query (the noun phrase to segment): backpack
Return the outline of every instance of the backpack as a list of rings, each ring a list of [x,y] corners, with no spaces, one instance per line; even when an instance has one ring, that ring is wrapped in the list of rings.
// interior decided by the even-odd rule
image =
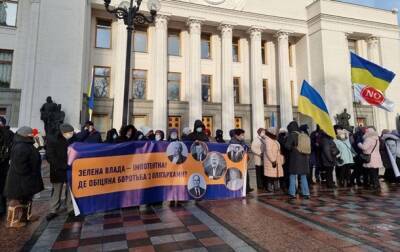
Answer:
[[[296,149],[302,154],[307,154],[307,155],[311,154],[311,142],[310,137],[306,134],[302,132],[301,133],[297,132],[294,132],[297,134],[298,138]]]

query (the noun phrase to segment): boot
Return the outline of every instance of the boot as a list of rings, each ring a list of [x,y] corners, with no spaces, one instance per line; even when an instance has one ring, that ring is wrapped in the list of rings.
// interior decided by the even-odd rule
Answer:
[[[26,221],[24,221],[24,209],[27,208],[23,205],[15,205],[17,206],[9,207],[8,206],[7,223],[7,227],[12,228],[20,228],[26,226]]]
[[[29,202],[26,209],[27,213],[27,221],[34,222],[38,220],[39,220],[39,216],[33,215],[32,212],[32,202]]]

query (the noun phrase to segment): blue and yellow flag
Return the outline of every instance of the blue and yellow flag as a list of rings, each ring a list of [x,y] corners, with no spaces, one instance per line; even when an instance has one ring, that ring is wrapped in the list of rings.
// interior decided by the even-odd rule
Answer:
[[[396,75],[392,72],[382,67],[359,56],[351,52],[351,66],[352,82],[357,84],[361,84],[375,88],[383,92],[387,89]]]
[[[332,122],[330,118],[329,113],[324,101],[320,95],[308,82],[304,80],[302,86],[298,104],[298,110],[299,112],[312,118],[320,127],[323,130],[329,135],[334,138],[336,137]]]
[[[89,116],[89,120],[92,120],[92,116],[94,108],[94,79],[93,77],[90,86],[89,84],[88,97],[88,106]]]

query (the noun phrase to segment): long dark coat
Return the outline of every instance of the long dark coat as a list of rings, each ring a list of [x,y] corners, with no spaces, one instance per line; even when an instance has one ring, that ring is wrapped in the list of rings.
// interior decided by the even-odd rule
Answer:
[[[287,156],[288,163],[287,165],[289,174],[294,175],[305,175],[309,174],[309,155],[303,154],[298,151],[296,147],[298,144],[298,138],[299,128],[297,122],[294,121],[289,124],[287,128],[289,133],[286,139],[285,144],[285,148],[287,152],[288,158]]]
[[[32,138],[15,135],[14,142],[11,152],[10,167],[6,181],[6,185],[4,190],[4,194],[8,199],[23,200],[31,197],[35,194],[43,190],[44,188],[41,172],[41,160],[39,152],[33,145],[34,142]]]
[[[208,142],[209,140],[209,139],[205,133],[205,126],[202,122],[201,120],[196,120],[194,124],[194,128],[193,132],[188,135],[188,140],[191,141],[201,141]],[[202,127],[203,129],[204,130],[200,133],[195,130],[199,127]]]
[[[9,156],[11,151],[14,134],[12,131],[7,129],[3,127],[0,127],[0,152],[5,153],[4,154],[4,158],[3,155],[0,155],[0,194],[2,194],[4,189],[7,175],[9,168],[9,162],[10,156]],[[4,151],[2,152],[2,148],[4,148]]]
[[[323,133],[321,140],[321,147],[320,145],[321,151],[321,159],[320,157],[321,162],[324,167],[334,167],[336,164],[336,157],[333,155],[332,150],[336,148],[336,146],[333,140],[328,136],[324,134]]]
[[[60,133],[58,136],[49,136],[47,142],[47,146],[46,151],[47,159],[50,165],[50,179],[51,183],[62,183],[67,182],[67,166],[68,156],[67,154],[69,143]]]

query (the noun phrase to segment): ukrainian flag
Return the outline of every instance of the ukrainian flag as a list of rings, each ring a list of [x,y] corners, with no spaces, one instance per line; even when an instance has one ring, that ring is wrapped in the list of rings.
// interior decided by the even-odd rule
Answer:
[[[92,80],[90,86],[89,84],[88,97],[88,106],[89,116],[89,120],[92,120],[92,116],[94,108],[94,79],[92,76]],[[93,74],[92,75],[93,77]]]
[[[381,91],[384,92],[395,77],[394,73],[384,68],[361,57],[351,52],[351,64],[352,82],[354,83],[361,84],[372,87]]]
[[[329,113],[324,101],[320,95],[308,82],[304,80],[302,86],[298,104],[298,110],[299,112],[312,118],[320,127],[323,130],[329,135],[334,138],[336,137],[334,129],[330,118]]]

